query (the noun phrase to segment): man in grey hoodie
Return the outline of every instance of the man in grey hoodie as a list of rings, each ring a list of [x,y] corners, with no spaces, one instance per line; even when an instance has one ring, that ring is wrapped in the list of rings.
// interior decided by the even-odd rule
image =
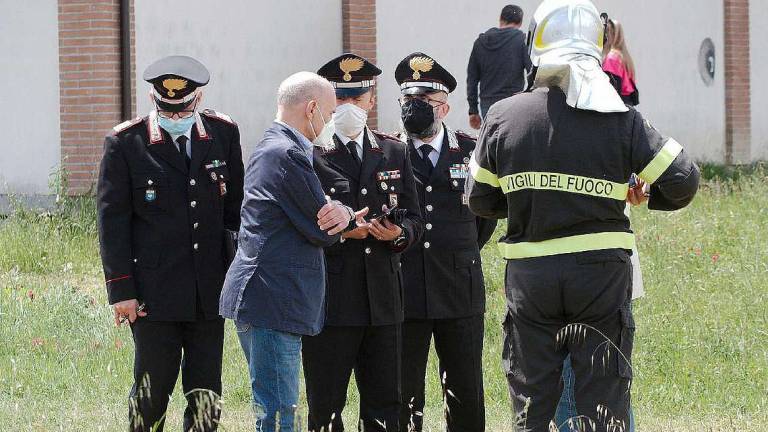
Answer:
[[[467,69],[467,95],[469,107],[469,121],[472,128],[479,129],[482,121],[490,106],[499,101],[523,90],[525,83],[525,71],[530,70],[531,66],[525,39],[525,34],[520,29],[523,18],[523,10],[517,5],[507,5],[501,11],[499,27],[495,27],[479,35],[473,46]]]

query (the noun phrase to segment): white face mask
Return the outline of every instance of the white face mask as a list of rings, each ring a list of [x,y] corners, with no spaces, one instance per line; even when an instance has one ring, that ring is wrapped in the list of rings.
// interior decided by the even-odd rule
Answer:
[[[335,128],[333,120],[326,123],[324,118],[320,110],[320,106],[318,102],[317,107],[317,112],[320,113],[320,117],[324,125],[320,133],[318,134],[315,129],[311,119],[311,117],[309,122],[312,130],[315,135],[315,139],[312,142],[314,146],[325,148],[329,148],[333,147],[333,137],[335,133]]]
[[[366,125],[368,116],[368,112],[352,103],[346,103],[341,105],[337,106],[336,111],[333,116],[333,122],[337,131],[341,134],[352,139],[358,137]]]

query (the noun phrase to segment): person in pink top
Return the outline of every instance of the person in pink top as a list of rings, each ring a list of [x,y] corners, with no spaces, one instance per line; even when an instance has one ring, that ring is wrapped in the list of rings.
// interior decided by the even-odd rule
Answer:
[[[639,94],[635,80],[635,70],[634,63],[626,44],[622,25],[617,20],[608,20],[607,33],[607,41],[604,47],[604,52],[603,69],[609,76],[611,81],[624,102],[629,105],[634,106],[639,105]]]

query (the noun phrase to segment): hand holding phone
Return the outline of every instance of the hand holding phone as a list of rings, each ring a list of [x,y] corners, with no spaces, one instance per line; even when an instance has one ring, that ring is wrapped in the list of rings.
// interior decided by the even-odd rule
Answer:
[[[368,219],[368,223],[370,223],[374,221],[375,220],[381,222],[385,219],[388,218],[397,207],[398,206],[395,206],[391,208],[388,208],[385,204],[382,209],[382,212],[374,214]]]

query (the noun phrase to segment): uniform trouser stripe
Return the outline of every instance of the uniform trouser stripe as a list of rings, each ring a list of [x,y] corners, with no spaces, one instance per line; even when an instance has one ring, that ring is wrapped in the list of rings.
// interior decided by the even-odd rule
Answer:
[[[635,245],[635,239],[633,233],[619,232],[604,232],[559,238],[540,242],[504,243],[498,243],[501,253],[505,259],[518,259],[538,257],[607,249],[624,249],[631,250]]]

